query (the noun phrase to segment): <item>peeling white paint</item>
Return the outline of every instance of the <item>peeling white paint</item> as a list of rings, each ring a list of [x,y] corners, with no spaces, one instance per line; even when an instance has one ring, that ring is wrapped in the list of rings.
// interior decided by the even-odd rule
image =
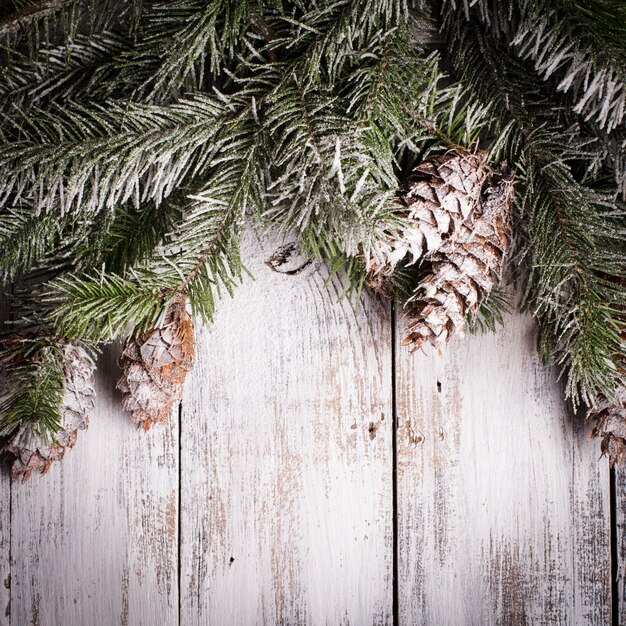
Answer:
[[[389,626],[393,623],[392,372],[391,321],[388,305],[366,294],[357,313],[334,282],[325,288],[325,270],[313,264],[271,269],[264,262],[279,244],[260,252],[251,238],[244,259],[256,277],[219,304],[215,326],[198,329],[198,364],[186,384],[179,457],[178,414],[165,426],[146,433],[133,427],[115,391],[115,349],[100,359],[98,411],[74,449],[46,475],[14,486],[10,512],[8,475],[0,475],[0,583],[12,575],[10,588],[0,585],[0,626],[178,625],[178,553],[180,540],[181,621],[184,626],[312,625]],[[606,460],[598,460],[598,447],[587,440],[587,424],[576,423],[567,412],[554,374],[538,362],[532,321],[515,314],[498,334],[455,340],[443,356],[410,355],[397,346],[399,601],[400,625],[607,624],[610,612],[609,482]],[[626,551],[623,535],[626,477],[617,471],[619,555]],[[618,566],[620,599],[624,593],[623,560]],[[11,616],[3,614],[10,597]],[[180,538],[178,500],[182,502]]]
[[[533,321],[520,315],[512,315],[498,333],[452,341],[444,355],[409,355],[399,350],[397,367],[399,424],[398,447],[400,623],[444,626],[506,624],[608,624],[610,616],[610,559],[608,471],[606,461],[598,459],[598,447],[588,440],[588,425],[572,418],[562,400],[562,391],[553,372],[538,361]],[[421,433],[423,441],[417,445],[410,443],[411,431]]]
[[[318,266],[309,266],[295,278],[271,270],[262,262],[272,249],[250,254],[247,262],[256,278],[240,288],[234,301],[221,303],[214,326],[200,331],[198,361],[183,410],[182,623],[191,625],[314,624],[390,624],[392,620],[391,332],[389,308],[369,298],[356,316],[349,300],[337,301],[337,286],[323,287],[327,276]]]

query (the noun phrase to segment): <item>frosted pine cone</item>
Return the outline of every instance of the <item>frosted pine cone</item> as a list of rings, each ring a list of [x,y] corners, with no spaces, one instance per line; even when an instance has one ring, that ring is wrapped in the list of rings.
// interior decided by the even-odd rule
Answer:
[[[608,455],[610,464],[623,464],[626,460],[626,384],[621,383],[614,398],[610,401],[606,399],[588,410],[588,418],[597,422],[592,435],[600,437],[602,454]]]
[[[130,337],[126,342],[120,361],[123,372],[116,386],[123,394],[123,404],[125,409],[131,412],[133,420],[147,430],[155,422],[164,422],[168,419],[173,403],[181,399],[183,386],[186,375],[192,369],[195,355],[194,332],[192,319],[186,309],[186,299],[181,298],[172,302],[166,311],[162,324],[138,337]]]
[[[400,203],[405,207],[397,213],[409,223],[409,228],[388,230],[386,238],[378,242],[366,264],[369,286],[377,291],[385,293],[385,279],[392,275],[399,262],[413,264],[425,255],[435,253],[474,212],[480,200],[484,182],[491,170],[486,162],[484,152],[472,153],[457,148],[445,154],[432,157],[417,166],[400,192]]]
[[[409,321],[404,342],[412,350],[419,348],[425,341],[438,348],[447,341],[453,330],[464,333],[466,313],[475,313],[480,303],[501,278],[503,260],[509,245],[508,213],[513,196],[512,171],[503,163],[487,180],[477,202],[462,223],[458,223],[448,238],[443,241],[433,253],[428,253],[426,259],[431,265],[429,272],[407,304]]]
[[[46,439],[29,424],[21,426],[14,432],[6,443],[3,449],[15,457],[12,468],[12,478],[27,480],[33,472],[44,474],[48,471],[52,462],[63,458],[67,449],[72,448],[77,440],[78,430],[87,429],[90,414],[95,406],[94,374],[95,364],[86,351],[76,346],[68,345],[64,347],[65,355],[65,386],[61,412],[61,427],[52,439]]]

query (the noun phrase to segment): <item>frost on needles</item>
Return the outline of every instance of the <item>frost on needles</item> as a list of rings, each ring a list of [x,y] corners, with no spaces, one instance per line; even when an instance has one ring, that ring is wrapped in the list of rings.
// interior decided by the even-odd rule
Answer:
[[[64,422],[68,398],[78,397],[75,373],[102,344],[121,337],[127,345],[125,401],[147,424],[161,420],[180,395],[181,379],[191,366],[194,340],[189,313],[209,324],[223,294],[233,294],[245,271],[238,253],[244,227],[293,234],[304,254],[324,260],[343,277],[349,294],[370,287],[403,305],[418,334],[437,346],[462,328],[494,327],[508,306],[501,274],[524,291],[523,307],[537,317],[542,357],[560,367],[572,407],[586,406],[610,460],[622,460],[626,451],[625,103],[626,93],[626,9],[617,0],[419,1],[65,0],[7,0],[0,9],[0,274],[8,307],[0,343],[3,387],[0,427],[19,470],[31,448],[32,471],[47,471],[54,447],[74,440],[85,419]],[[79,396],[91,399],[86,381]]]

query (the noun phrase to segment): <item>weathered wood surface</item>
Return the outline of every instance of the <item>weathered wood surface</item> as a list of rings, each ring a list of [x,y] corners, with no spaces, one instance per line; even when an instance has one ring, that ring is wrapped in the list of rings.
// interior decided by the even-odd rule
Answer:
[[[135,428],[121,409],[119,395],[114,391],[117,351],[108,351],[99,362],[100,371],[97,407],[88,430],[80,433],[76,447],[68,453],[61,464],[54,464],[46,477],[35,476],[25,484],[13,484],[12,521],[11,626],[33,624],[37,626],[145,626],[176,624],[178,620],[177,546],[178,466],[177,416],[166,426],[147,434]]]
[[[497,334],[454,340],[442,357],[397,351],[398,409],[398,492],[399,616],[401,625],[578,624],[609,624],[611,600],[610,573],[610,514],[607,461],[598,459],[598,447],[588,441],[588,425],[574,420],[568,413],[553,372],[541,365],[535,352],[536,336],[531,320],[515,314]]]
[[[239,288],[235,301],[221,301],[215,325],[199,331],[199,357],[182,411],[182,623],[186,625],[266,624],[363,625],[392,624],[392,366],[390,313],[388,307],[368,297],[356,314],[349,300],[337,301],[339,294],[334,283],[325,289],[326,271],[313,264],[294,275],[297,265],[280,265],[277,272],[262,263],[277,246],[246,257],[256,279]]]
[[[11,513],[10,509],[11,487],[7,464],[0,464],[0,626],[9,626],[10,606],[10,586],[11,582],[10,565],[10,527]],[[8,300],[0,294],[0,320],[4,321],[8,319]]]
[[[392,430],[392,322],[388,305],[366,294],[357,313],[348,299],[337,303],[337,285],[324,286],[325,269],[311,264],[298,271],[298,259],[271,269],[264,263],[278,244],[259,250],[249,241],[246,260],[255,277],[219,304],[215,326],[198,329],[198,364],[187,382],[180,424],[176,410],[169,424],[146,433],[133,428],[114,389],[116,350],[107,351],[99,361],[98,410],[72,452],[46,476],[11,486],[5,471],[0,478],[0,626],[149,626],[348,625],[393,625],[394,522]],[[514,315],[497,334],[455,340],[443,356],[410,355],[396,346],[398,622],[401,626],[610,624],[611,603],[609,472],[585,426],[570,418],[554,375],[538,362],[531,320]],[[617,471],[615,492],[619,618],[614,623],[625,624],[626,474]]]
[[[618,615],[616,623],[621,626],[626,625],[626,467],[616,467],[614,470],[615,505],[614,519],[615,544],[613,557],[616,561],[614,565],[615,579],[614,593],[616,594],[613,605]]]
[[[11,583],[10,562],[10,490],[11,488],[9,474],[5,468],[0,469],[0,585],[0,626],[9,626],[10,608],[10,587]]]

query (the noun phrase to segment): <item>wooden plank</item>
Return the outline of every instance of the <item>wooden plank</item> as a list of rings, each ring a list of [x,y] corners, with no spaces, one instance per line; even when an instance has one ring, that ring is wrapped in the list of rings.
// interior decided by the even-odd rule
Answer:
[[[10,536],[10,500],[11,496],[10,491],[11,487],[8,469],[5,462],[0,469],[0,583],[0,626],[9,626],[10,622],[11,598],[11,574],[10,557],[11,553]]]
[[[617,612],[617,624],[626,624],[626,466],[615,466],[614,473],[615,500],[614,501],[615,509],[613,512],[614,516],[615,544],[614,558],[616,558],[615,569],[615,590],[616,595],[613,605]]]
[[[76,447],[44,477],[34,476],[26,483],[13,483],[12,542],[13,560],[11,625],[34,624],[41,626],[83,626],[93,624],[132,626],[178,623],[177,566],[178,434],[177,415],[164,427],[155,428],[148,433],[136,429],[122,410],[119,394],[114,391],[118,350],[108,350],[99,363],[98,402],[88,430],[80,433]]]
[[[0,626],[9,626],[10,615],[11,573],[10,558],[11,554],[10,537],[10,508],[11,488],[8,465],[5,458],[0,465]],[[10,318],[7,296],[0,291],[0,323]],[[0,400],[3,392],[0,388]]]
[[[181,623],[188,625],[259,624],[366,625],[392,623],[392,466],[391,329],[388,305],[365,297],[357,313],[347,298],[339,303],[336,283],[325,288],[325,269],[312,265],[300,269],[277,254],[274,258],[275,271],[263,263],[273,249],[262,253],[249,241],[244,259],[256,278],[238,289],[234,300],[221,300],[214,326],[198,332],[198,361],[193,376],[192,392],[182,406],[182,499],[181,593],[183,609]]]
[[[397,347],[399,606],[400,625],[579,624],[608,624],[610,619],[610,572],[609,495],[606,459],[599,460],[598,448],[587,439],[589,425],[575,420],[567,410],[553,372],[542,366],[536,354],[536,336],[532,320],[515,314],[497,334],[453,340],[443,356],[418,354],[412,356],[402,347]]]

